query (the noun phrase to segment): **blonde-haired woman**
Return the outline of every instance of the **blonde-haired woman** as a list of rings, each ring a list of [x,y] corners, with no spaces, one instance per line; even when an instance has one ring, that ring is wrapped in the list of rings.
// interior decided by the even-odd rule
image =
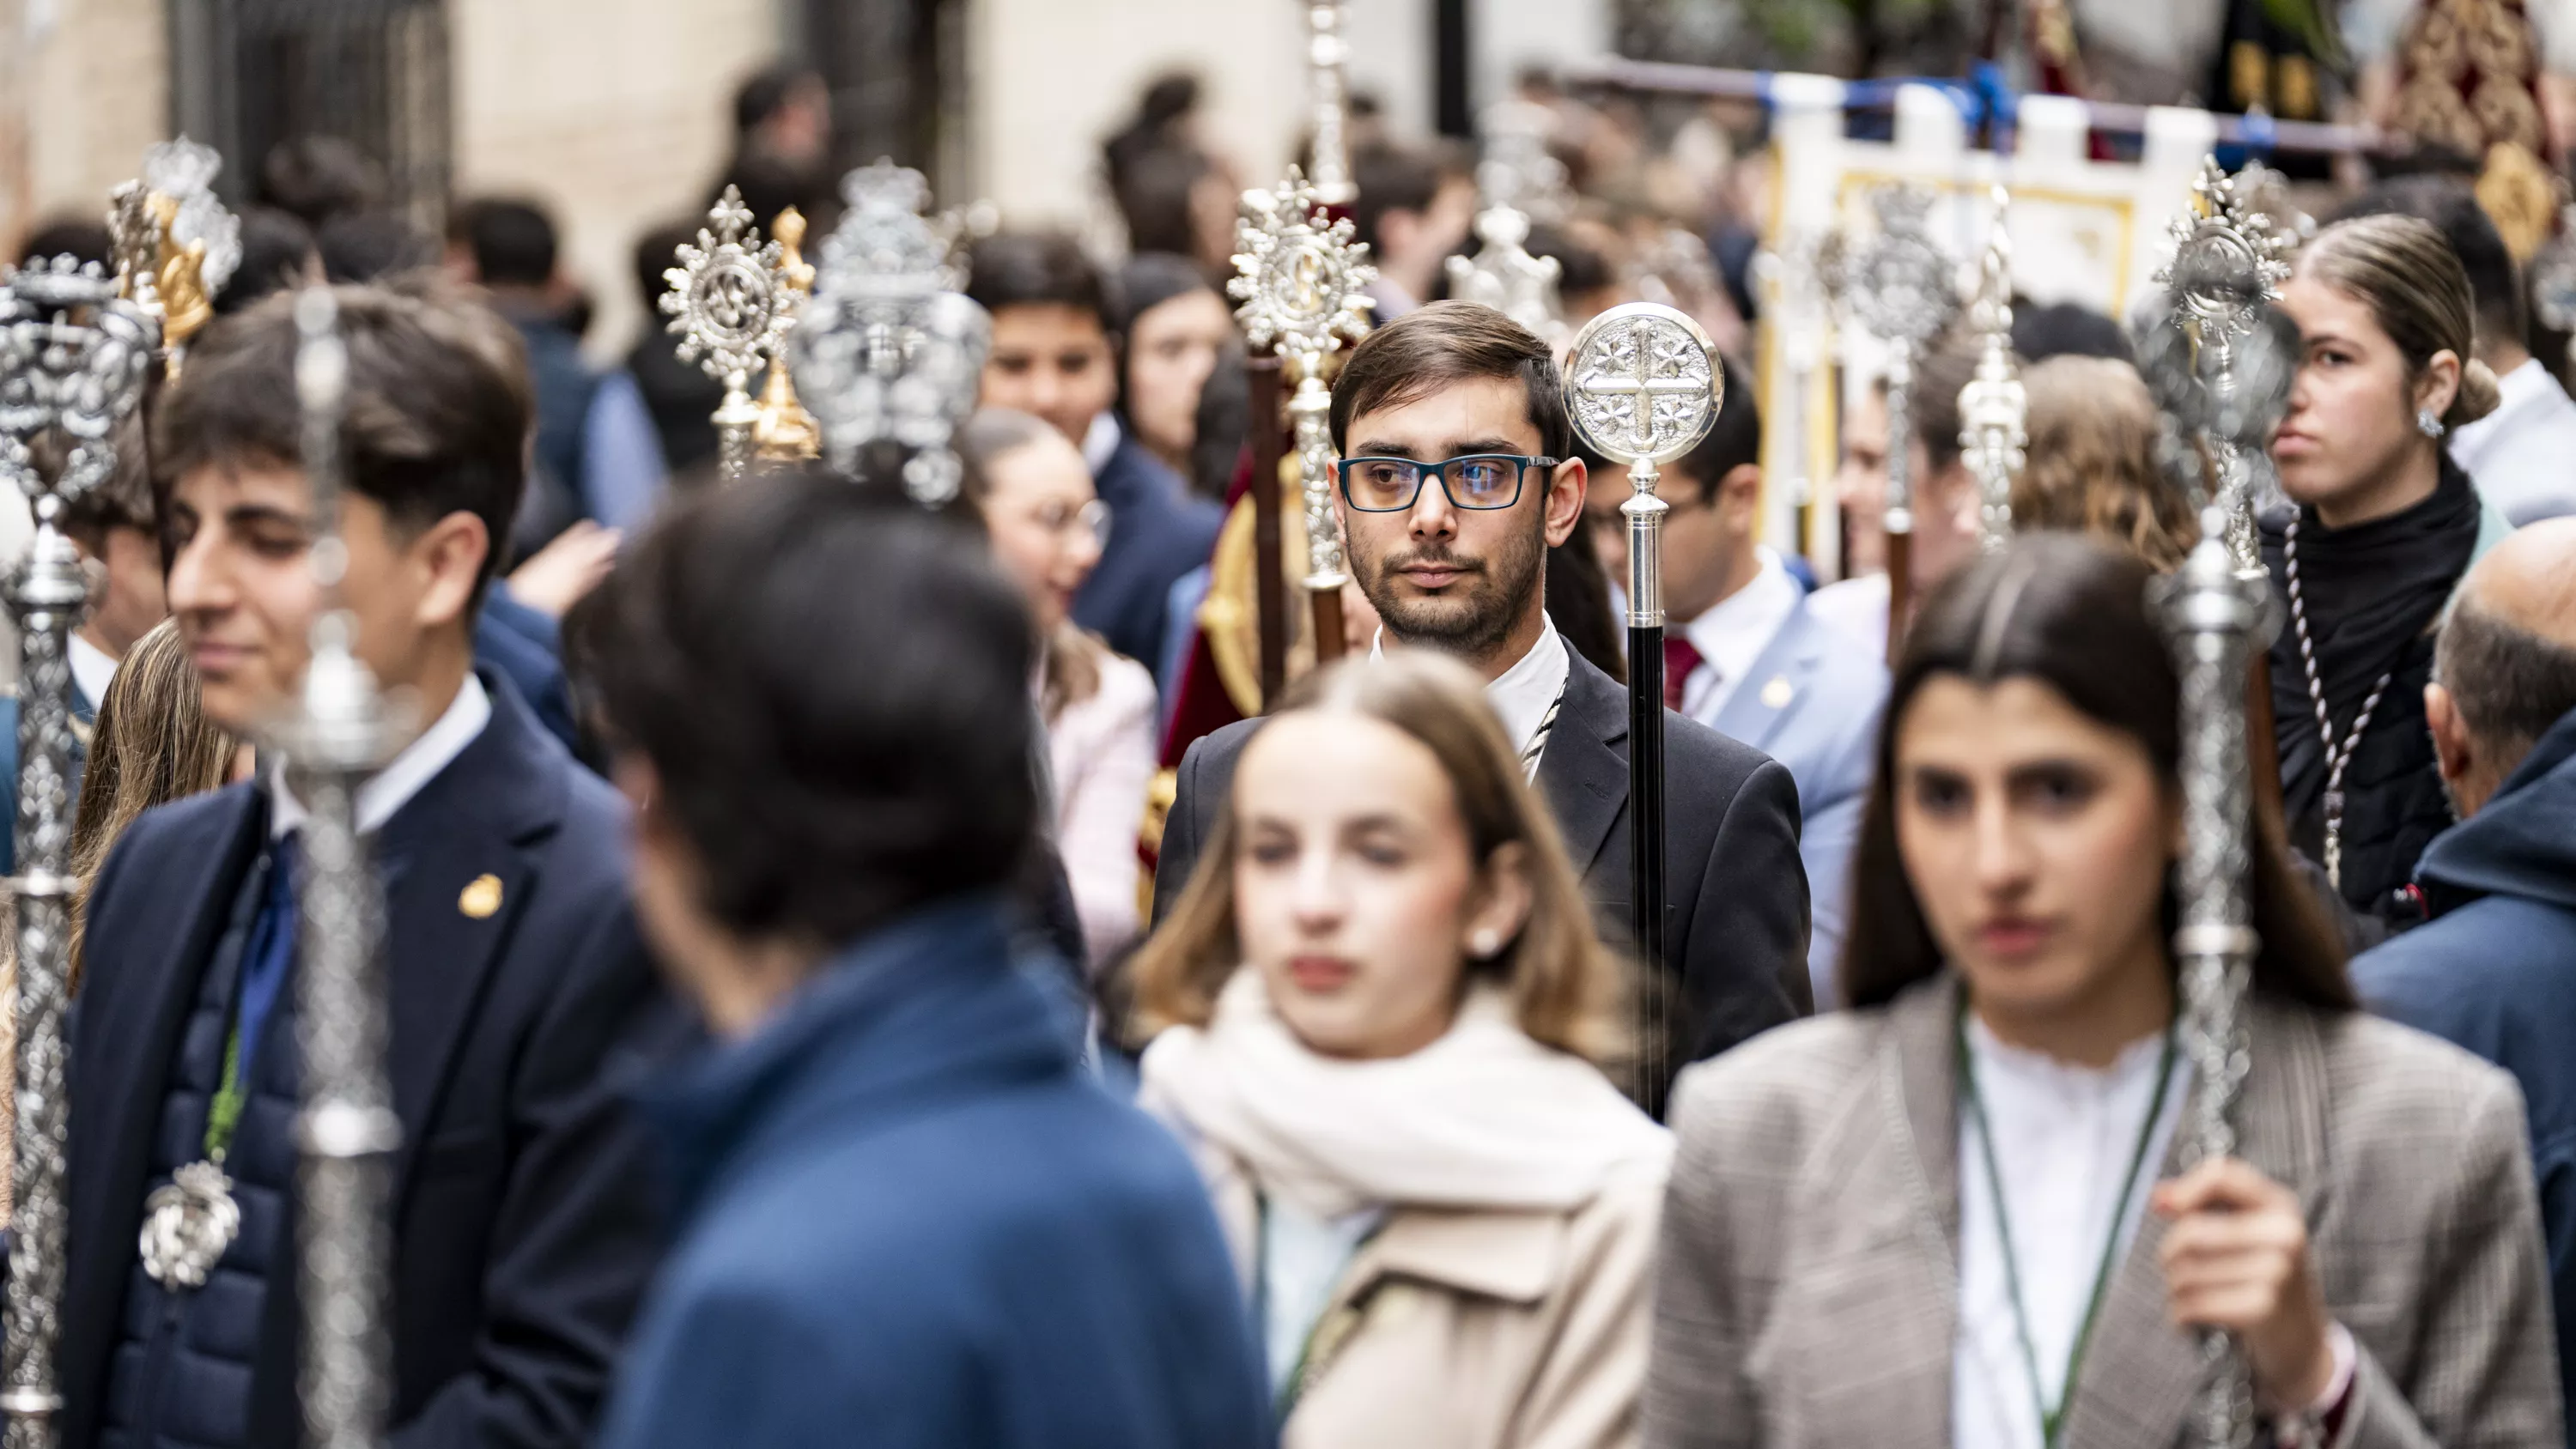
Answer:
[[[1141,871],[1136,844],[1156,766],[1155,686],[1150,673],[1071,621],[1072,600],[1100,561],[1109,518],[1081,454],[1052,427],[1029,414],[989,408],[974,415],[962,430],[959,449],[967,465],[967,494],[980,513],[998,560],[1028,600],[1042,649],[1037,701],[1046,730],[1056,834],[1092,969],[1106,965],[1139,932]]]
[[[2161,574],[2173,570],[2199,537],[2192,504],[2164,480],[2157,457],[2159,411],[2141,376],[2128,362],[2103,357],[2059,355],[2030,366],[2021,376],[2027,396],[2028,462],[2013,483],[2011,505],[2015,530],[2050,529],[2085,533],[2139,557]]]
[[[1594,938],[1575,873],[1469,670],[1445,658],[1408,654],[1345,662],[1300,682],[1248,744],[1201,869],[1135,965],[1138,1010],[1155,1037],[1143,1060],[1143,1102],[1173,1124],[1199,1160],[1246,1279],[1290,1449],[1633,1445],[1646,1351],[1647,1278],[1670,1137],[1619,1094],[1597,1064],[1615,1045],[1621,965]]]
[[[70,869],[75,881],[70,989],[77,993],[81,975],[80,939],[90,888],[107,855],[126,827],[147,808],[217,788],[249,773],[250,751],[203,716],[196,675],[173,622],[165,620],[140,638],[126,654],[98,708],[90,738],[70,849]],[[0,996],[14,993],[17,947],[14,902],[0,898]],[[15,1014],[0,1012],[0,1074],[14,1073]],[[6,1159],[14,1120],[14,1101],[0,1093],[0,1159]],[[0,1173],[0,1223],[6,1222],[11,1184]]]
[[[2473,355],[2475,303],[2463,267],[2436,227],[2408,216],[2378,215],[2331,225],[2301,251],[2279,305],[2301,333],[2302,357],[2272,452],[2289,506],[2263,518],[2263,554],[2290,618],[2271,646],[2270,676],[2290,841],[2323,865],[2352,909],[2403,924],[2422,917],[2409,883],[2416,859],[2453,818],[2435,764],[2422,698],[2433,660],[2433,632],[2470,561],[2508,529],[2444,450],[2444,433],[2496,408],[2497,380]]]

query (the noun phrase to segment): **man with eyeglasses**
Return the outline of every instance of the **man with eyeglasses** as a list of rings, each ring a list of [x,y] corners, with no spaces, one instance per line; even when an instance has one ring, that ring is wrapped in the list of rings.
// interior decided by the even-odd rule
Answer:
[[[1543,584],[1547,551],[1582,526],[1588,475],[1574,451],[1557,365],[1543,341],[1487,306],[1444,301],[1408,314],[1373,333],[1355,348],[1333,394],[1332,433],[1341,456],[1336,504],[1354,577],[1383,622],[1378,647],[1435,647],[1461,657],[1487,677],[1489,700],[1557,821],[1607,938],[1626,939],[1630,906],[1626,688],[1569,649],[1546,616]],[[1807,968],[1808,892],[1798,852],[1799,802],[1791,775],[1761,752],[1668,712],[1665,815],[1669,910],[1662,989],[1678,989],[1673,1057],[1679,1067],[1813,1009]],[[1184,759],[1156,874],[1156,917],[1176,900],[1212,827],[1252,721],[1204,737]]]

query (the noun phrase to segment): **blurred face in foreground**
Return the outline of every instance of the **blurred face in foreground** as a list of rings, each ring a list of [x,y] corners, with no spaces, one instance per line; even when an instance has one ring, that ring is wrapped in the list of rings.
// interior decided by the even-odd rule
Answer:
[[[1274,717],[1247,746],[1233,785],[1238,847],[1232,863],[1237,932],[1246,968],[1258,971],[1282,1020],[1307,1047],[1327,1056],[1361,1059],[1400,1057],[1426,1047],[1446,1032],[1457,1011],[1471,958],[1502,950],[1527,916],[1530,895],[1510,845],[1487,864],[1477,862],[1448,777],[1430,748],[1388,723],[1358,714],[1309,710]]]
[[[1905,707],[1895,750],[1893,800],[1900,855],[1930,930],[1989,1027],[2008,1040],[2063,1041],[2085,1037],[2068,1023],[2134,1015],[2113,1008],[2166,989],[2160,905],[2180,829],[2178,812],[2140,741],[2078,712],[2054,687],[2021,676],[1982,686],[1957,675],[1940,675],[1925,683]]]

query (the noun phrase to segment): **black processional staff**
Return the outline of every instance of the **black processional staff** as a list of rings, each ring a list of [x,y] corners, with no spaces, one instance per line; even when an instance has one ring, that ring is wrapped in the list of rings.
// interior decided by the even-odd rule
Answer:
[[[56,1441],[55,1416],[63,1406],[54,1363],[69,1223],[63,1183],[68,1132],[66,1011],[69,993],[72,879],[69,874],[73,735],[68,637],[88,605],[88,583],[79,554],[61,527],[64,511],[111,476],[117,425],[138,404],[160,339],[155,316],[99,268],[63,257],[0,273],[0,484],[17,488],[30,502],[37,528],[28,556],[7,577],[7,601],[19,627],[20,661],[16,851],[15,1102],[12,1233],[5,1312],[5,1384],[0,1391],[7,1449],[49,1449]],[[40,470],[33,455],[39,439],[64,444],[60,467]]]
[[[1593,451],[1630,469],[1631,496],[1620,508],[1628,523],[1628,680],[1630,696],[1630,824],[1634,947],[1652,982],[1664,959],[1666,908],[1664,805],[1665,622],[1660,577],[1660,530],[1669,505],[1656,495],[1660,465],[1684,455],[1711,431],[1719,411],[1724,383],[1714,343],[1700,326],[1680,310],[1649,302],[1610,308],[1579,331],[1568,354],[1564,387],[1568,414],[1579,437]],[[1638,992],[1640,1099],[1658,1097],[1666,1085],[1670,1037],[1664,993],[1653,988]]]

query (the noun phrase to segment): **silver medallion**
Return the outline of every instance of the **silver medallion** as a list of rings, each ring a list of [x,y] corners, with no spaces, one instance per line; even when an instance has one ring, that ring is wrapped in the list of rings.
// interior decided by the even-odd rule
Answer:
[[[232,1182],[213,1161],[198,1161],[179,1168],[170,1183],[152,1192],[145,1201],[146,1219],[138,1243],[147,1274],[167,1288],[192,1290],[203,1286],[240,1229],[240,1210],[231,1193]]]

